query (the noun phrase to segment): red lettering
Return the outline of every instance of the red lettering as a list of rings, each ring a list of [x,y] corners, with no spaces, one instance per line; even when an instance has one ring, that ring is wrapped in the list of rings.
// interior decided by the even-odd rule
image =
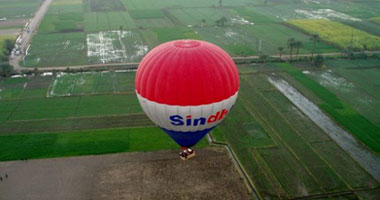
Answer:
[[[219,118],[217,119],[219,120],[223,119],[223,118],[228,112],[228,110],[224,109],[223,109],[221,114]]]
[[[208,118],[207,123],[213,123],[217,121],[220,113],[220,111],[219,111],[214,115],[212,115]]]

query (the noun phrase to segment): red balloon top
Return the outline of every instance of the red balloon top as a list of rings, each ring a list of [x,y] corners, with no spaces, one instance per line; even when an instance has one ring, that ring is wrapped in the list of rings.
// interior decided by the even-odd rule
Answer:
[[[230,97],[238,91],[239,87],[239,78],[238,71],[232,59],[224,50],[213,44],[204,41],[192,40],[178,40],[162,44],[151,50],[142,60],[137,71],[135,83],[137,93],[148,100],[169,105],[190,106],[208,104],[221,101]]]

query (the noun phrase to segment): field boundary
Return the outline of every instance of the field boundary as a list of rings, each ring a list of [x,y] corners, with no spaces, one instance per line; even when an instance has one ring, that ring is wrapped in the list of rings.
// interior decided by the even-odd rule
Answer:
[[[253,182],[249,177],[244,167],[240,162],[233,150],[230,148],[228,144],[222,142],[218,142],[214,141],[210,131],[209,135],[208,133],[207,135],[208,141],[213,145],[218,146],[222,146],[225,148],[232,159],[235,167],[240,175],[241,175],[244,181],[243,181],[247,188],[249,189],[255,200],[261,200],[264,198],[256,191],[258,191]]]

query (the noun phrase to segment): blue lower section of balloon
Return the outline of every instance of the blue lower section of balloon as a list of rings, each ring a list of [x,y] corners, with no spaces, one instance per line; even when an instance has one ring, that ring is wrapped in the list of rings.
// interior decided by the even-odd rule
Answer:
[[[197,131],[185,132],[169,130],[159,127],[163,130],[178,144],[182,147],[191,147],[195,145],[197,143],[208,133],[214,128],[215,128],[215,126],[207,129]]]

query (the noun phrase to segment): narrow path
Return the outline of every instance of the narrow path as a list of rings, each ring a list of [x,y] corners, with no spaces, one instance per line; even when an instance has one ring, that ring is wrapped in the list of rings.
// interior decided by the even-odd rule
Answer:
[[[233,163],[238,171],[238,172],[242,177],[245,180],[243,181],[248,188],[250,193],[252,194],[253,199],[258,200],[260,199],[257,194],[257,192],[254,185],[251,181],[249,177],[246,173],[243,167],[238,160],[238,158],[237,157],[229,146],[230,145],[224,144],[226,143],[215,142],[210,134],[212,133],[208,133],[207,136],[208,141],[213,145],[217,146],[221,146],[225,148],[230,156],[230,159],[231,157]]]
[[[343,149],[361,166],[380,183],[380,158],[368,149],[352,135],[343,129],[318,108],[315,104],[310,101],[299,92],[286,81],[281,78],[274,76],[268,77],[268,79],[272,84],[297,107],[304,113],[339,145]]]

